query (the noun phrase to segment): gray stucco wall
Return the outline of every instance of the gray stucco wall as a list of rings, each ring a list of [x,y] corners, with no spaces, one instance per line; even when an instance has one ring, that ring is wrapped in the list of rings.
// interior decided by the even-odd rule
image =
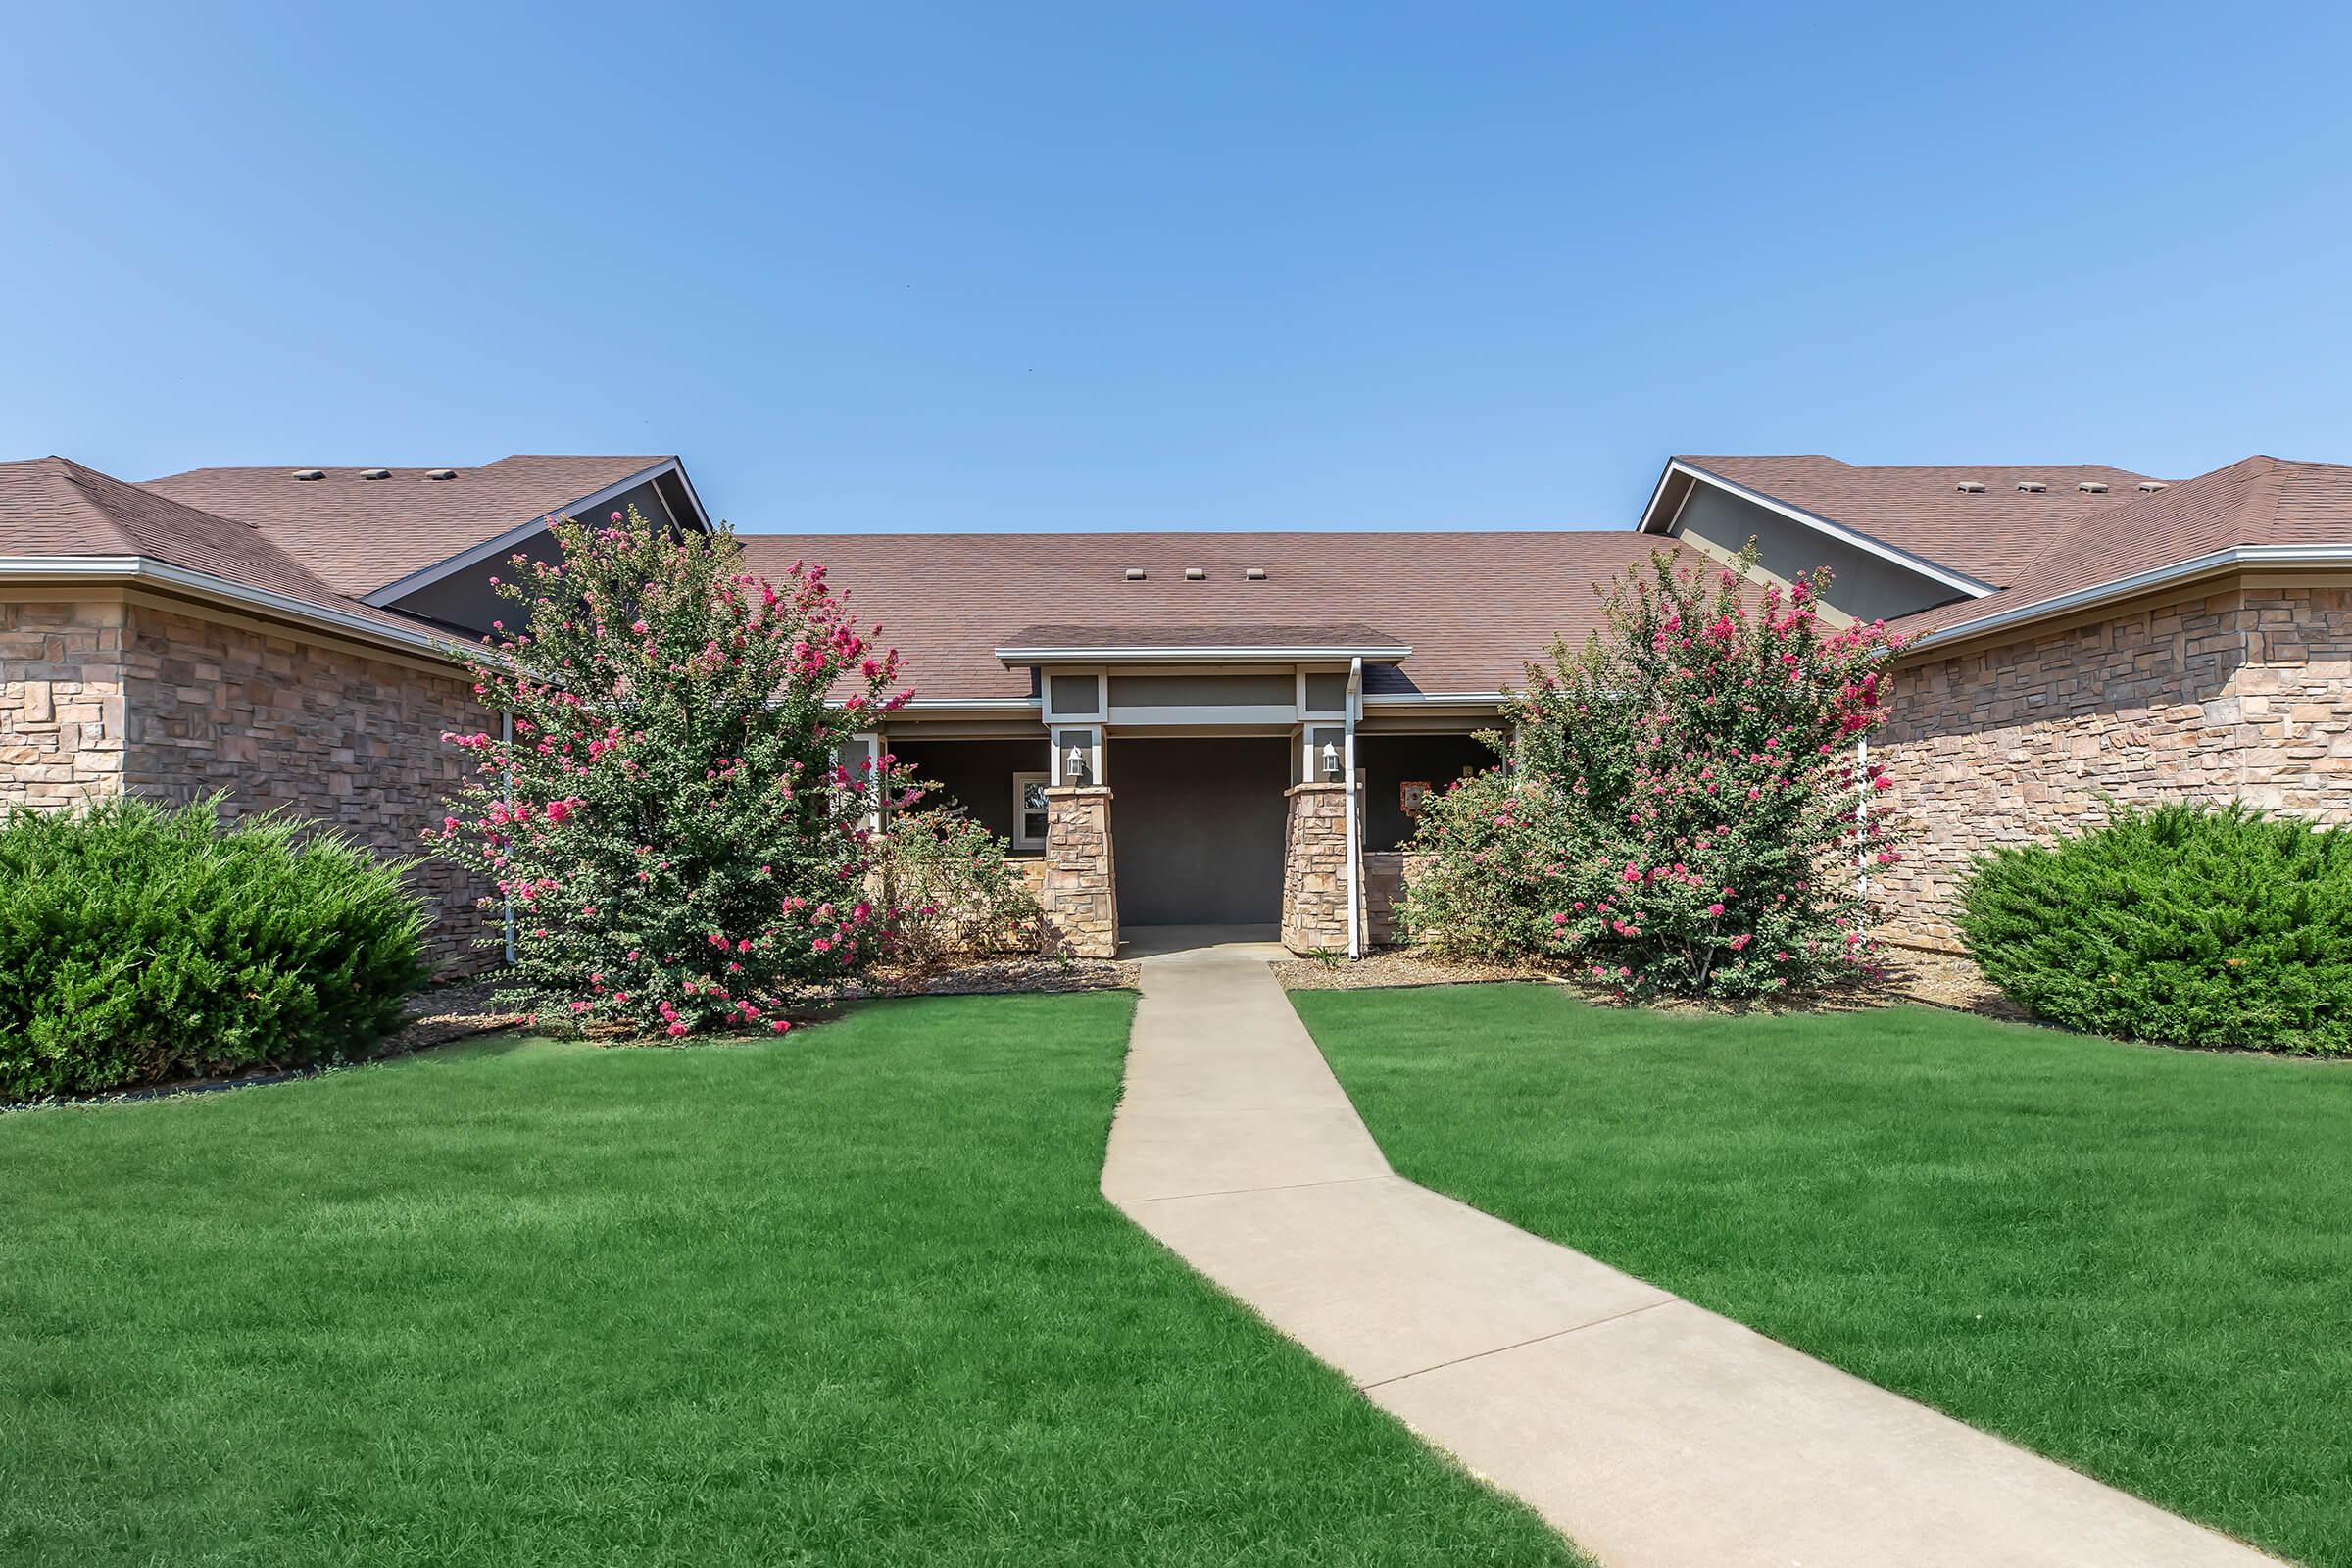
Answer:
[[[1834,581],[1823,597],[1831,606],[1861,620],[1894,617],[1961,597],[1954,590],[1709,484],[1696,483],[1675,525],[1675,533],[1736,554],[1753,536],[1758,543],[1760,568],[1786,581],[1828,565]]]
[[[1406,780],[1427,781],[1440,793],[1466,770],[1482,771],[1499,764],[1500,757],[1470,735],[1357,735],[1358,764],[1365,777],[1364,851],[1379,852],[1398,848],[1411,834],[1414,824],[1402,811],[1399,786]]]
[[[970,817],[1008,842],[1012,831],[1011,778],[1016,772],[1048,770],[1049,760],[1046,739],[1042,732],[1033,739],[915,741],[892,742],[891,753],[913,767],[919,781],[940,786],[920,804],[931,807],[949,802],[961,806]]]
[[[1190,924],[1275,924],[1281,919],[1284,843],[1290,745],[1282,736],[1124,740],[1111,736],[1106,780],[1111,789],[1110,820],[1119,912],[1122,925]]]
[[[479,634],[488,630],[494,620],[506,619],[512,627],[520,627],[519,607],[498,597],[488,580],[493,575],[514,579],[511,557],[517,552],[532,560],[556,561],[560,555],[552,535],[543,529],[508,551],[454,573],[395,602],[396,609]],[[660,523],[673,514],[653,480],[598,507],[599,516],[582,521],[600,521],[608,512],[634,507],[649,519]]]

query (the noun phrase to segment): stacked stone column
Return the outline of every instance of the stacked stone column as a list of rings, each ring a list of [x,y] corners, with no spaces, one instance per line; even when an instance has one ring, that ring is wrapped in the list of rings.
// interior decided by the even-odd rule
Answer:
[[[1360,816],[1360,794],[1343,783],[1317,783],[1294,785],[1288,791],[1281,941],[1295,953],[1346,952],[1348,944],[1348,808],[1352,797]],[[1355,889],[1361,932],[1369,933],[1360,885]]]
[[[1078,957],[1108,958],[1116,956],[1119,941],[1112,842],[1109,821],[1110,789],[1101,786],[1064,786],[1046,790],[1048,816],[1044,865],[1042,940],[1045,952]]]

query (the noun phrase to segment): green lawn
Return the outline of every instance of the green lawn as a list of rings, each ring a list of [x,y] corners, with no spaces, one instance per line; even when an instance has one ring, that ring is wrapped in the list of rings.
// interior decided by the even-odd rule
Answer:
[[[1096,1192],[1133,999],[1099,995],[885,1003],[786,1040],[680,1051],[612,1051],[521,1040],[203,1099],[0,1116],[0,1561],[85,1564],[1352,1564],[1571,1563],[1571,1554],[1529,1514],[1456,1471],[1124,1222]]]
[[[1296,993],[1293,1001],[1400,1173],[1585,1251],[1846,1368],[2175,1509],[2315,1564],[2352,1565],[2352,1067],[2127,1046],[1915,1007],[1839,1016],[1696,1017],[1594,1008],[1545,986],[1480,986],[1422,991]]]

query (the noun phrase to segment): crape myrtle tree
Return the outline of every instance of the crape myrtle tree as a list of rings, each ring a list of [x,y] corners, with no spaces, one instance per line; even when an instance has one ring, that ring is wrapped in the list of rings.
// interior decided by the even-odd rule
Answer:
[[[1609,586],[1604,629],[1575,651],[1557,642],[1508,710],[1514,731],[1509,771],[1457,787],[1426,812],[1416,837],[1436,862],[1408,899],[1407,923],[1443,945],[1464,932],[1489,955],[1544,953],[1627,995],[1759,996],[1845,978],[1873,956],[1861,877],[1898,858],[1889,814],[1877,797],[1890,782],[1877,763],[1857,774],[1857,741],[1884,722],[1882,663],[1897,643],[1882,624],[1835,626],[1822,617],[1815,579],[1757,589],[1746,575],[1752,557],[1728,569],[1702,568],[1661,553]]]
[[[471,659],[475,694],[512,727],[445,736],[477,760],[430,842],[438,853],[488,876],[512,910],[513,993],[534,1014],[672,1037],[711,1028],[789,1028],[780,1009],[795,989],[859,969],[889,945],[897,913],[866,896],[872,813],[905,798],[906,779],[891,758],[847,761],[850,738],[904,703],[897,653],[877,647],[818,567],[796,563],[780,583],[746,570],[736,538],[653,525],[632,508],[600,526],[558,520],[559,564],[512,558],[514,575],[490,580],[515,611]]]

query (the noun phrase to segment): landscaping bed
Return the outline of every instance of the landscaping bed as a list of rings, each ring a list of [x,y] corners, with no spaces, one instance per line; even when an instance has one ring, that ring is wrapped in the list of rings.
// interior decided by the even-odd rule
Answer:
[[[2013,1020],[2025,1015],[1987,983],[1967,956],[1906,949],[1884,949],[1885,975],[1867,983],[1748,1002],[1659,998],[1644,1004],[1667,1012],[1693,1011],[1729,1014],[1845,1010],[1919,1002]],[[1290,991],[1370,990],[1505,982],[1556,984],[1596,1004],[1612,1004],[1611,995],[1568,969],[1535,962],[1487,961],[1450,957],[1427,948],[1380,948],[1359,959],[1279,958],[1272,966],[1279,981]]]
[[[1133,999],[1102,993],[870,1003],[816,1030],[656,1052],[504,1035],[268,1090],[104,1107],[48,1109],[0,1119],[0,1189],[11,1196],[0,1269],[1,1562],[361,1565],[394,1562],[930,1565],[1572,1564],[1575,1555],[1528,1512],[1451,1466],[1123,1220],[1097,1189]]]
[[[1443,990],[1298,994],[1293,1001],[1398,1173],[1633,1273],[1855,1373],[2201,1521],[2311,1564],[2352,1565],[2352,1071],[2333,1063],[2132,1045],[1910,1005],[1840,1014],[1733,1017],[1588,1005],[1558,986],[1468,986]]]

